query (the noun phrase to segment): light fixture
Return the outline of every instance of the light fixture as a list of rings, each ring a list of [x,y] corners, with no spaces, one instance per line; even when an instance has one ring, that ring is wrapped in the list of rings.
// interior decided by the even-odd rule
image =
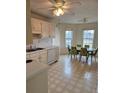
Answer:
[[[63,15],[64,13],[63,9],[61,7],[57,7],[54,11],[53,9],[53,14],[57,16]]]

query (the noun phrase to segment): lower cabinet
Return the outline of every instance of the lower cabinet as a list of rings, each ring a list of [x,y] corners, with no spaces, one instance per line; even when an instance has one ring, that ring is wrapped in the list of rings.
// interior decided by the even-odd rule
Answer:
[[[30,66],[26,67],[26,70],[28,67],[28,71],[26,72],[26,76],[28,76],[28,78],[26,78],[26,93],[48,93],[48,69],[46,69],[45,68],[43,64],[39,65],[41,64],[35,65],[37,64],[32,65],[30,65],[34,63],[27,63],[29,64],[26,64]],[[44,69],[40,69],[43,68],[44,68]],[[36,61],[35,63],[37,63]]]
[[[27,60],[30,59],[36,62],[39,62],[47,64],[47,50],[41,50],[43,51],[39,51],[31,52],[26,54],[26,58]]]
[[[40,73],[32,78],[26,81],[26,93],[48,93],[48,81],[47,72],[46,71],[42,74]]]
[[[40,51],[32,52],[26,54],[26,58],[27,60],[30,59],[36,62],[42,62],[40,63],[50,64],[58,60],[59,58],[59,48],[57,47],[53,47],[55,48],[51,48],[44,50]]]
[[[36,52],[31,52],[26,54],[26,59],[30,59],[36,62],[37,62],[41,61],[39,59],[39,55],[40,57],[39,51],[34,51]]]
[[[47,64],[47,50],[45,51],[40,52],[40,62],[42,62],[46,64]]]

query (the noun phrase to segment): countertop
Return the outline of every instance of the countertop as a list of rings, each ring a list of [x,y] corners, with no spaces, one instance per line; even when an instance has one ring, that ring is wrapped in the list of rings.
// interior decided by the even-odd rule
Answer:
[[[48,46],[50,47],[45,47],[44,49],[40,50],[33,51],[27,52],[25,53],[27,54],[36,53],[40,51],[47,51],[47,50],[55,48],[60,48],[57,46]],[[38,48],[40,48],[39,46]],[[40,47],[42,48],[44,47]]]
[[[54,48],[58,48],[58,46],[50,46],[45,48],[48,49],[46,50]]]
[[[36,75],[37,74],[41,73],[48,69],[48,65],[43,63],[38,62],[34,62],[34,61],[30,63],[26,63],[26,80],[27,80]]]
[[[28,52],[25,53],[27,54],[38,53],[40,51],[47,51],[46,47],[45,49],[39,50]]]

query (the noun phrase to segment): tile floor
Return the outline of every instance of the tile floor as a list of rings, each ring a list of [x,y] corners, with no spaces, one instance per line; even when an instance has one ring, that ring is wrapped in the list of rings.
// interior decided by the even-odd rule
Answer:
[[[62,57],[61,55],[59,61],[55,63],[50,65],[49,67],[48,74],[48,93],[97,93],[97,87],[98,79],[97,79],[98,77],[97,62],[95,62],[93,61],[91,65],[91,61],[89,58],[88,63],[88,64],[81,62],[78,61],[78,57],[77,59],[73,58],[71,58],[71,57],[67,55],[63,55]]]

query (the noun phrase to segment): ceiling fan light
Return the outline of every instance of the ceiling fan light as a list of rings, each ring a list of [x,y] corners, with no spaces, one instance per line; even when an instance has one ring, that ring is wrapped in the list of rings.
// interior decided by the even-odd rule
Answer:
[[[56,8],[53,12],[54,15],[59,16],[64,14],[64,13],[63,9],[59,7],[60,8]]]
[[[60,14],[56,8],[53,12],[54,15],[59,16],[60,16]]]
[[[57,11],[56,16],[60,16],[60,13],[58,12]]]
[[[64,11],[62,11],[61,14],[62,16],[64,13]]]
[[[59,8],[57,9],[60,14],[63,15],[64,13],[63,9],[61,8]]]

